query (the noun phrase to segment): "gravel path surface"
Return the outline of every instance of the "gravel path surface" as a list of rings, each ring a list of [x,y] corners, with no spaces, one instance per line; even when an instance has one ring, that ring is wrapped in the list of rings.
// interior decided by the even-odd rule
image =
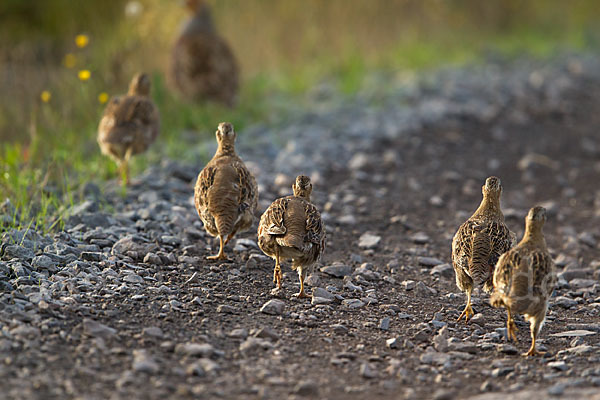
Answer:
[[[289,194],[293,178],[300,173],[312,175],[315,191],[313,202],[322,210],[329,242],[320,269],[307,280],[313,300],[292,298],[298,287],[297,274],[284,265],[284,291],[272,293],[272,262],[257,249],[255,232],[245,232],[229,248],[233,261],[222,265],[205,260],[219,244],[205,233],[193,205],[193,183],[202,165],[182,165],[168,160],[136,177],[124,196],[113,181],[102,191],[92,183],[83,190],[85,200],[73,207],[64,232],[43,236],[33,230],[3,232],[0,250],[0,391],[6,399],[244,398],[435,398],[519,399],[562,398],[600,398],[600,246],[600,190],[597,186],[600,170],[600,58],[570,54],[545,63],[521,61],[439,71],[416,84],[378,77],[356,97],[346,98],[325,85],[310,92],[311,108],[282,123],[252,127],[238,134],[240,153],[259,181],[261,213],[277,196]],[[476,315],[468,325],[454,323],[466,300],[456,287],[450,260],[450,241],[457,228],[479,204],[481,184],[492,173],[503,179],[503,205],[509,228],[522,235],[526,210],[541,202],[550,212],[545,236],[561,273],[539,344],[547,356],[527,359],[518,355],[529,347],[528,323],[517,317],[519,344],[506,342],[505,312],[489,307],[487,295],[475,293],[473,305]],[[10,203],[1,206],[10,216]]]

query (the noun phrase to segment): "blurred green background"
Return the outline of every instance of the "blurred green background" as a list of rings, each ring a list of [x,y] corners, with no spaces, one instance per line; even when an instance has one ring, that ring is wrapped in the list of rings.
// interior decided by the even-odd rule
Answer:
[[[404,76],[445,65],[479,62],[488,55],[546,57],[563,50],[594,50],[598,49],[600,8],[596,0],[301,0],[209,0],[218,29],[238,57],[243,75],[241,101],[236,109],[230,110],[212,104],[192,105],[180,102],[166,90],[164,75],[171,46],[187,14],[182,1],[164,0],[112,1],[72,0],[1,0],[0,8],[0,199],[9,198],[14,206],[12,225],[37,224],[44,229],[60,226],[60,214],[74,199],[77,187],[90,180],[97,182],[116,177],[116,167],[111,161],[101,156],[95,140],[97,126],[106,97],[125,92],[130,78],[136,71],[150,72],[153,82],[153,96],[162,115],[161,145],[154,145],[147,154],[135,158],[133,174],[166,156],[192,161],[199,151],[190,151],[212,136],[218,121],[231,120],[239,131],[249,124],[270,120],[304,106],[306,90],[323,81],[333,84],[342,93],[349,95],[359,91],[372,71],[383,71],[390,76]],[[83,82],[78,76],[81,70],[90,71],[90,78]]]

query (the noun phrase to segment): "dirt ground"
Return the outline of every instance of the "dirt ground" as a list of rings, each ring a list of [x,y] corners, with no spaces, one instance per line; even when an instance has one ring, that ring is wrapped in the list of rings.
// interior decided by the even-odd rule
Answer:
[[[600,255],[597,243],[600,239],[598,182],[600,173],[600,87],[591,81],[586,91],[570,92],[563,111],[548,113],[521,105],[506,108],[496,119],[484,122],[465,119],[448,120],[393,141],[380,141],[373,149],[364,149],[369,160],[356,169],[331,169],[315,185],[315,203],[325,212],[328,246],[320,266],[341,262],[354,268],[354,275],[342,279],[317,271],[310,282],[346,299],[361,299],[364,304],[354,309],[336,297],[330,304],[311,305],[311,300],[291,298],[298,289],[298,278],[286,263],[283,292],[272,294],[272,261],[253,256],[261,251],[232,252],[233,262],[220,265],[203,260],[209,251],[201,251],[198,265],[179,264],[155,266],[156,285],[136,292],[125,288],[118,294],[94,292],[78,307],[47,311],[35,324],[43,335],[21,347],[2,348],[1,383],[7,398],[58,398],[103,399],[139,398],[315,398],[332,399],[461,398],[530,393],[529,399],[557,394],[575,399],[598,384],[600,352],[598,286],[578,288],[575,283],[558,288],[554,296],[574,300],[572,305],[553,304],[539,340],[547,355],[527,359],[519,355],[530,345],[528,324],[518,316],[518,351],[504,345],[505,311],[491,308],[483,291],[474,298],[475,319],[468,324],[454,322],[464,306],[465,296],[456,288],[452,269],[432,275],[432,266],[419,257],[432,257],[449,264],[451,238],[458,227],[478,206],[486,176],[499,176],[503,185],[502,205],[510,228],[522,236],[526,211],[536,203],[548,207],[549,217],[544,229],[551,252],[560,265],[558,271],[576,271],[577,278],[597,279]],[[449,338],[447,351],[433,351],[433,338],[444,324]],[[116,333],[92,334],[83,322],[89,318],[116,329]],[[374,249],[360,249],[357,243],[365,231],[382,238]],[[283,312],[273,315],[259,311],[271,298],[284,301]],[[555,337],[550,334],[583,328],[595,333],[584,337]],[[197,353],[184,346],[190,343],[210,344]],[[255,241],[254,231],[240,235]],[[135,363],[150,360],[147,370]],[[160,327],[160,333],[143,328]]]

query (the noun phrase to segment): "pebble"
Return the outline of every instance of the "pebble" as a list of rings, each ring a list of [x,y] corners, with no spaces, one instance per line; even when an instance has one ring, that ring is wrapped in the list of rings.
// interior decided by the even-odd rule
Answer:
[[[395,337],[394,338],[390,338],[386,340],[386,345],[391,349],[396,349],[400,348],[401,344],[401,338]]]
[[[416,282],[412,280],[405,280],[407,281],[403,281],[401,284],[405,290],[410,291],[408,290],[413,290],[416,286]]]
[[[454,270],[452,266],[452,265],[445,263],[447,264],[442,264],[434,266],[431,270],[430,273],[432,275],[438,275],[445,278],[452,278],[454,275]]]
[[[117,333],[116,329],[107,326],[89,318],[85,318],[83,321],[83,329],[86,334],[90,336],[96,337],[100,337],[104,339],[109,339],[115,336]]]
[[[358,246],[363,249],[375,249],[379,244],[381,240],[381,237],[370,233],[365,233],[360,236]]]
[[[125,276],[123,280],[126,282],[135,284],[138,283],[143,283],[144,281],[144,279],[140,276],[136,274],[129,274]]]
[[[411,239],[414,243],[419,244],[425,244],[429,242],[430,238],[426,233],[422,232],[417,232],[411,236]],[[440,260],[438,264],[439,264],[443,263]]]
[[[430,257],[418,257],[417,260],[419,264],[425,266],[432,267],[445,264],[444,263],[444,262],[436,258]]]
[[[232,330],[228,333],[228,335],[229,337],[237,339],[246,339],[248,336],[248,331],[244,328],[237,328]]]
[[[561,371],[565,371],[568,369],[568,365],[563,361],[555,361],[553,362],[549,362],[548,365],[551,368]]]
[[[564,392],[567,386],[563,383],[558,383],[553,385],[547,389],[548,394],[552,396],[561,396]]]
[[[211,344],[205,343],[181,343],[176,345],[174,351],[178,354],[182,354],[191,357],[210,357],[214,354],[217,354],[214,348]]]
[[[360,367],[360,375],[365,378],[368,379],[372,379],[377,378],[377,371],[371,367],[369,363],[362,363]]]
[[[222,304],[218,306],[216,311],[219,313],[234,314],[235,314],[236,310],[235,308],[229,305],[223,304]]]
[[[365,303],[359,299],[345,299],[343,300],[342,301],[342,305],[352,309],[357,308],[359,308],[365,305]]]
[[[339,278],[343,278],[343,277],[351,275],[353,271],[353,268],[340,262],[335,262],[331,264],[333,265],[323,267],[319,270],[325,274]]]
[[[133,352],[134,358],[132,368],[134,371],[139,372],[151,374],[156,374],[160,368],[156,361],[151,357],[148,354],[146,350],[134,350]]]
[[[519,353],[518,349],[513,345],[511,344],[498,344],[496,348],[498,352],[509,355],[515,355]]]
[[[379,329],[382,330],[386,331],[389,330],[390,324],[390,319],[389,317],[385,317],[381,319],[379,325]]]
[[[260,312],[267,314],[274,315],[279,315],[283,313],[285,307],[285,303],[283,301],[276,299],[272,299],[268,301],[261,307]]]
[[[585,336],[594,335],[598,333],[598,332],[586,330],[569,330],[571,331],[566,331],[550,334],[550,336],[559,337],[581,337]]]
[[[293,390],[293,394],[294,393],[301,396],[311,397],[313,398],[318,397],[319,391],[319,386],[315,381],[311,380],[302,380],[296,384]]]
[[[325,289],[320,287],[314,287],[312,293],[312,298],[316,297],[325,299],[329,300],[333,300],[335,297],[334,295]]]

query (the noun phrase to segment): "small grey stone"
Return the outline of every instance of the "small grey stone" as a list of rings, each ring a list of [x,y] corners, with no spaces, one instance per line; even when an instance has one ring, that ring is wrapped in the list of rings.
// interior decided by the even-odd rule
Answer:
[[[4,248],[2,258],[6,260],[10,260],[14,258],[27,261],[31,261],[35,255],[33,250],[22,246],[16,245],[9,245]]]
[[[509,366],[505,367],[498,367],[491,371],[491,375],[493,378],[497,378],[505,376],[514,371],[514,367],[510,367]]]
[[[416,283],[415,289],[415,293],[420,297],[425,297],[430,296],[434,293],[432,289],[427,286],[421,281],[420,281]]]
[[[414,243],[419,244],[425,244],[429,242],[430,240],[429,236],[426,233],[422,232],[417,232],[411,236],[411,239]],[[438,263],[442,263],[441,261]]]
[[[409,291],[414,289],[416,285],[416,282],[412,280],[406,280],[401,283],[405,290]]]
[[[395,337],[386,340],[386,345],[391,349],[396,349],[400,348],[401,343],[401,339],[397,337]]]
[[[80,256],[82,260],[96,262],[98,262],[102,260],[103,253],[97,252],[83,251]]]
[[[46,255],[41,255],[34,257],[32,261],[32,266],[36,269],[46,270],[53,273],[54,272],[58,271],[57,264],[52,258]]]
[[[273,348],[273,344],[266,340],[260,338],[254,337],[248,337],[245,341],[240,344],[239,348],[241,353],[247,354],[251,353],[257,350],[267,350]]]
[[[144,263],[156,265],[162,265],[163,263],[161,257],[154,253],[150,252],[148,253],[147,253],[143,260]]]
[[[372,249],[376,248],[381,240],[381,237],[379,236],[368,233],[365,233],[360,236],[358,246],[363,249]]]
[[[342,305],[343,305],[349,308],[359,308],[363,306],[364,306],[365,303],[359,299],[346,299],[342,301]]]
[[[353,268],[340,262],[334,262],[329,266],[321,267],[320,271],[332,276],[339,278],[343,278],[343,277],[351,275],[353,271]]]
[[[315,381],[309,380],[303,380],[297,383],[292,392],[301,396],[313,397],[317,397],[319,392],[319,387]]]
[[[315,287],[312,292],[312,297],[318,297],[330,300],[332,300],[336,297],[334,295],[325,289],[320,287]]]
[[[599,281],[592,279],[586,279],[576,278],[578,279],[573,279],[569,281],[569,285],[574,288],[577,289],[583,288],[587,288],[591,287]]]
[[[193,375],[202,377],[207,375],[211,376],[215,375],[220,368],[218,363],[208,358],[202,358],[190,364],[187,368],[186,371],[188,375]]]
[[[441,264],[433,267],[430,272],[431,275],[438,275],[445,278],[449,278],[453,277],[454,273],[453,267],[449,264]]]
[[[564,392],[567,386],[563,383],[557,383],[547,389],[548,394],[552,396],[561,396]]]
[[[228,335],[229,337],[237,339],[246,339],[248,336],[248,332],[246,329],[242,328],[238,328],[231,330]]]
[[[559,337],[579,337],[593,335],[597,334],[598,332],[591,331],[585,330],[570,330],[572,331],[567,331],[551,334],[550,335],[550,336]]]
[[[509,344],[501,344],[497,345],[497,351],[504,354],[511,355],[515,355],[519,353],[517,348],[513,345]]]
[[[83,321],[83,327],[84,333],[90,336],[96,337],[100,337],[104,339],[108,339],[114,337],[117,333],[116,329],[107,326],[89,318],[85,318]]]
[[[360,375],[363,377],[367,379],[372,379],[377,377],[377,372],[371,367],[369,363],[362,363],[360,367]]]
[[[382,318],[379,325],[379,329],[386,331],[389,330],[390,324],[390,319],[389,317],[385,317],[383,318]]]
[[[126,282],[135,284],[138,283],[143,283],[144,281],[144,279],[140,276],[136,274],[128,274],[122,279]]]
[[[444,264],[443,261],[440,260],[436,258],[430,257],[418,257],[417,260],[420,265],[432,267]]]
[[[561,371],[565,371],[568,369],[568,365],[563,361],[556,361],[552,362],[549,362],[548,365],[550,367],[557,370]]]
[[[313,295],[311,302],[312,305],[322,305],[329,304],[333,303],[333,300],[328,298],[318,297],[316,297]]]
[[[236,310],[234,307],[224,304],[222,304],[218,306],[216,311],[219,313],[223,313],[234,314]]]
[[[567,309],[577,305],[577,301],[574,300],[567,297],[561,296],[559,296],[554,299],[554,305],[562,307]]]
[[[433,337],[434,348],[439,352],[446,352],[448,349],[448,334],[447,327],[445,326],[438,331],[437,335]]]
[[[154,338],[161,338],[165,337],[163,332],[160,328],[155,326],[150,326],[152,327],[147,327],[143,328],[142,333],[143,336]]]
[[[423,353],[420,357],[420,361],[425,364],[439,365],[443,365],[450,361],[450,356],[449,354],[432,351]]]
[[[213,346],[207,343],[193,343],[181,343],[176,345],[174,350],[176,354],[181,354],[192,357],[210,357],[215,354],[215,350]]]
[[[274,315],[278,315],[282,314],[285,307],[285,303],[283,301],[276,299],[272,299],[268,301],[261,307],[260,312],[267,314]]]
[[[146,350],[134,350],[133,352],[134,358],[133,362],[132,369],[137,372],[141,372],[151,374],[156,374],[159,370],[159,366],[153,358],[148,355]]]
[[[455,398],[455,392],[451,390],[447,389],[437,389],[433,394],[432,400],[451,400]]]
[[[348,332],[349,330],[345,325],[339,324],[333,324],[331,327],[336,334],[344,334]]]
[[[259,338],[268,339],[274,341],[275,341],[279,340],[279,336],[276,332],[271,329],[267,327],[264,327],[259,329],[252,333],[253,336]]]

